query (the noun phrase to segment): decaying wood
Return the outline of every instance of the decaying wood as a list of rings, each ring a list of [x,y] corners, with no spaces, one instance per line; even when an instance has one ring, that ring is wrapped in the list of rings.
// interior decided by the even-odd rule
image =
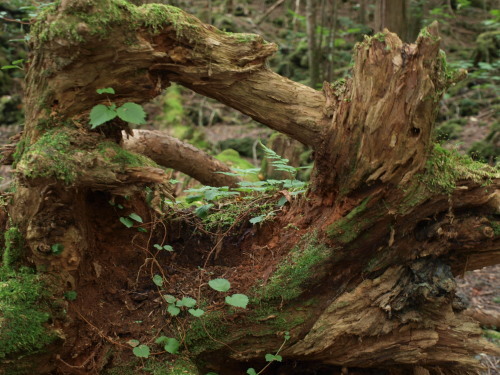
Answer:
[[[131,151],[145,155],[164,167],[171,168],[182,172],[194,178],[205,185],[214,186],[228,186],[232,187],[236,186],[240,179],[236,177],[223,174],[219,172],[231,172],[230,168],[223,163],[191,145],[181,141],[162,132],[143,130],[134,130],[133,136],[124,137],[123,144],[124,148]]]
[[[307,198],[289,202],[278,222],[252,232],[257,241],[241,239],[237,255],[241,263],[254,264],[259,249],[267,249],[260,261],[270,263],[247,274],[256,284],[246,290],[258,302],[236,318],[222,320],[231,335],[202,348],[194,357],[202,363],[208,363],[222,375],[231,374],[231,366],[247,367],[248,362],[262,360],[263,354],[274,352],[283,339],[271,325],[279,315],[284,317],[291,338],[282,352],[288,363],[318,363],[346,373],[351,366],[361,373],[414,374],[475,374],[479,366],[473,355],[482,351],[499,352],[481,338],[479,326],[463,313],[463,307],[456,301],[454,275],[498,261],[500,236],[497,232],[500,182],[497,170],[447,164],[433,155],[432,136],[434,117],[440,98],[453,77],[445,73],[435,25],[425,30],[415,44],[404,44],[388,30],[357,45],[352,78],[332,85],[325,83],[322,93],[284,78],[266,68],[265,61],[277,48],[255,35],[223,33],[172,7],[161,5],[133,7],[116,0],[92,2],[64,1],[33,28],[39,33],[32,38],[33,54],[27,80],[25,139],[29,146],[16,167],[22,186],[15,195],[10,217],[26,235],[34,263],[47,264],[51,272],[61,267],[64,280],[72,280],[72,287],[78,291],[79,270],[90,267],[84,254],[97,244],[91,227],[75,212],[88,210],[94,193],[124,195],[150,186],[166,196],[168,184],[160,170],[151,165],[127,166],[119,157],[110,142],[120,138],[124,124],[117,120],[92,132],[87,125],[90,108],[110,100],[95,93],[98,88],[113,87],[117,94],[113,102],[146,102],[174,81],[229,105],[268,126],[314,148],[316,161]],[[163,164],[181,162],[178,156],[201,155],[169,138],[150,132],[137,132],[146,148],[132,138],[123,143]],[[67,184],[60,182],[50,163],[60,150],[53,145],[35,153],[37,142],[59,132],[73,135],[67,143],[75,155],[77,170]],[[110,6],[123,17],[106,25],[106,35],[94,34],[82,15],[104,11]],[[240,280],[241,264],[224,263],[224,249],[235,245],[217,240],[219,257],[214,260],[213,275]],[[298,267],[311,250],[317,257],[306,261],[304,275],[282,276],[282,267],[291,264]],[[53,258],[46,252],[49,244],[64,243],[69,258]],[[186,281],[199,273],[199,264],[181,264]],[[67,33],[58,34],[51,25],[60,20],[75,23]],[[248,316],[263,304],[274,313],[257,320]],[[64,361],[78,366],[78,355],[67,349]],[[161,147],[174,144],[181,152],[163,153]],[[160,14],[162,21],[151,30],[152,16]],[[45,176],[33,176],[35,167],[42,166]],[[283,296],[294,287],[297,291],[293,299]],[[262,247],[259,233],[266,233],[268,241]],[[129,286],[130,275],[118,275]]]

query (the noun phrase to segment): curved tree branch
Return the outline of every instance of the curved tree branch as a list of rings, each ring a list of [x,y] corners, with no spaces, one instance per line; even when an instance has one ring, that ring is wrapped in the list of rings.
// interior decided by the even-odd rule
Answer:
[[[240,180],[239,178],[222,174],[216,172],[231,172],[230,168],[223,163],[204,152],[189,144],[167,135],[160,131],[138,130],[133,130],[134,135],[130,137],[125,137],[123,141],[123,147],[128,150],[145,155],[164,167],[172,168],[182,172],[194,178],[203,184],[213,186],[235,186]]]
[[[74,13],[91,14],[96,10],[121,15],[105,25],[107,33],[103,38],[90,25],[91,21],[83,17],[75,26],[64,23],[54,26],[58,21],[48,16],[39,20],[34,26],[32,49],[42,51],[33,57],[31,73],[39,68],[57,75],[52,79],[36,77],[29,73],[27,77],[29,91],[39,90],[43,87],[54,111],[72,116],[89,111],[98,102],[107,103],[111,99],[118,103],[129,101],[143,103],[157,96],[171,82],[177,82],[199,93],[216,99],[250,116],[256,120],[305,144],[315,146],[321,142],[321,133],[326,124],[323,120],[324,97],[322,93],[274,73],[266,67],[266,61],[276,50],[276,44],[265,42],[260,36],[252,34],[235,34],[222,32],[175,7],[159,4],[140,7],[127,6],[115,1],[102,1],[98,4],[78,1],[62,2],[59,11],[60,17],[74,17]],[[36,100],[26,104],[31,108],[27,116],[27,121],[36,118],[43,109]],[[110,99],[97,94],[96,89],[112,86],[117,94]],[[59,34],[74,36],[62,44],[58,43]],[[79,44],[77,54],[70,52],[69,44]],[[117,48],[109,49],[110,39]]]

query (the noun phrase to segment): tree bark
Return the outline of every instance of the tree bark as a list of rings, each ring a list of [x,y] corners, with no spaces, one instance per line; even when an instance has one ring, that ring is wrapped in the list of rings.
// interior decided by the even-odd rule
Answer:
[[[231,169],[223,163],[191,145],[158,131],[138,130],[134,130],[133,136],[123,138],[123,147],[127,150],[147,156],[160,165],[180,171],[194,178],[205,185],[214,186],[225,186],[236,187],[240,179],[236,177],[222,174],[221,172],[231,172]]]
[[[445,70],[435,24],[422,32],[415,44],[405,44],[394,34],[387,31],[356,45],[352,78],[334,85],[325,84],[322,93],[278,76],[265,67],[265,60],[275,51],[275,46],[254,35],[223,33],[176,8],[158,4],[136,7],[119,0],[89,2],[81,0],[52,5],[34,25],[26,97],[26,128],[18,150],[16,170],[19,182],[10,210],[9,228],[16,227],[25,239],[23,263],[36,266],[42,279],[50,278],[53,292],[52,321],[46,329],[60,337],[48,350],[48,357],[29,357],[39,374],[58,371],[65,374],[96,373],[134,360],[129,341],[136,338],[152,347],[160,334],[180,339],[185,354],[203,371],[232,374],[266,366],[264,356],[279,349],[284,361],[271,363],[273,371],[293,374],[311,370],[359,374],[471,374],[480,371],[474,353],[499,351],[482,339],[478,324],[468,317],[455,295],[454,275],[499,261],[499,171],[431,145],[434,117],[444,89],[459,77]],[[93,131],[88,126],[88,113],[95,104],[108,102],[94,92],[101,87],[115,88],[114,103],[144,102],[159,94],[170,82],[177,82],[236,108],[268,126],[314,148],[316,161],[307,197],[292,199],[285,189],[272,198],[254,197],[215,207],[225,215],[240,204],[245,208],[228,227],[212,235],[189,211],[172,209],[167,200],[169,187],[166,175],[151,159],[124,150],[117,144],[126,125],[118,119]],[[213,278],[229,279],[232,292],[250,295],[249,309],[225,309],[223,298],[206,285]],[[201,318],[165,314],[167,293],[177,298],[195,297],[206,311]],[[246,219],[269,199],[286,197],[279,209],[271,203],[275,221],[253,226]],[[150,354],[164,363],[173,359],[161,349]],[[76,301],[63,300],[68,288],[79,293]],[[161,155],[153,147],[139,150],[160,160]],[[156,249],[167,243],[173,244],[174,254]],[[141,219],[131,228],[121,225],[140,215]]]
[[[378,2],[375,14],[375,28],[377,31],[381,31],[386,28],[395,33],[404,41],[408,41],[407,37],[408,33],[408,5],[406,0],[382,0]]]
[[[310,86],[315,88],[319,80],[319,52],[318,47],[316,30],[317,26],[316,17],[316,2],[313,0],[306,0],[306,27],[308,46],[308,63],[310,79]]]

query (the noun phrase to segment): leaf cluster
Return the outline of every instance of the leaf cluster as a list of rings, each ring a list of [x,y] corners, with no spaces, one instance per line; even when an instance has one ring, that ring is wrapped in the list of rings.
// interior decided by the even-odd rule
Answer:
[[[90,119],[91,129],[95,128],[118,117],[124,121],[136,124],[144,124],[146,116],[142,106],[132,102],[128,102],[118,107],[113,103],[108,104],[110,105],[99,104],[93,107],[90,113]],[[110,88],[96,89],[97,94],[115,94],[114,89]]]
[[[232,172],[217,172],[223,174],[237,177],[241,179],[236,188],[204,186],[200,188],[184,190],[189,194],[185,199],[187,203],[194,203],[198,205],[194,212],[201,219],[207,230],[211,230],[230,227],[238,221],[248,218],[249,222],[254,225],[271,219],[288,201],[287,195],[294,196],[306,191],[307,183],[294,179],[299,169],[288,165],[288,159],[283,158],[271,149],[261,144],[266,156],[277,170],[287,172],[294,178],[281,180],[271,179],[260,181],[247,181],[243,179],[251,175],[258,175],[260,169],[256,168],[246,169],[232,168]],[[286,191],[280,198],[276,198],[276,193]]]

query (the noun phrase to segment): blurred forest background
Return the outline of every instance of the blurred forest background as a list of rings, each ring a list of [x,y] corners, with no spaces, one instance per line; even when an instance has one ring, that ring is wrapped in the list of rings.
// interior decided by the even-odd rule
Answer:
[[[494,0],[287,0],[166,0],[146,1],[134,0],[135,4],[150,2],[161,2],[177,6],[224,31],[238,33],[256,33],[279,46],[278,52],[270,62],[270,68],[284,76],[320,90],[324,81],[335,82],[349,76],[353,46],[367,35],[373,35],[385,27],[395,32],[406,42],[414,41],[423,27],[437,19],[442,40],[441,47],[446,55],[447,62],[454,68],[468,70],[468,76],[449,90],[442,100],[437,118],[435,138],[437,142],[492,165],[500,165],[500,121],[497,116],[500,109],[499,85],[500,81],[500,15],[499,2]],[[313,158],[311,150],[260,125],[253,120],[213,100],[194,93],[183,87],[172,85],[164,94],[145,106],[149,121],[142,128],[164,130],[173,136],[190,143],[232,166],[240,168],[261,167],[259,178],[275,177],[276,172],[265,162],[259,141],[272,148],[290,161],[291,165],[305,167],[299,178],[307,181]],[[0,93],[0,138],[4,144],[9,142],[9,138],[23,130],[23,65],[28,58],[27,43],[30,21],[50,2],[25,0],[3,0],[0,4]],[[500,268],[496,267],[478,271],[462,281],[463,292],[471,299],[477,315],[489,329],[484,332],[493,341],[500,342],[497,329],[499,325],[500,297],[498,275]],[[170,172],[177,181],[176,194],[181,195],[183,190],[199,183],[175,171]],[[4,181],[0,187],[3,191],[8,188],[8,166],[3,166]],[[490,363],[490,373],[495,373],[495,359],[486,358]]]

